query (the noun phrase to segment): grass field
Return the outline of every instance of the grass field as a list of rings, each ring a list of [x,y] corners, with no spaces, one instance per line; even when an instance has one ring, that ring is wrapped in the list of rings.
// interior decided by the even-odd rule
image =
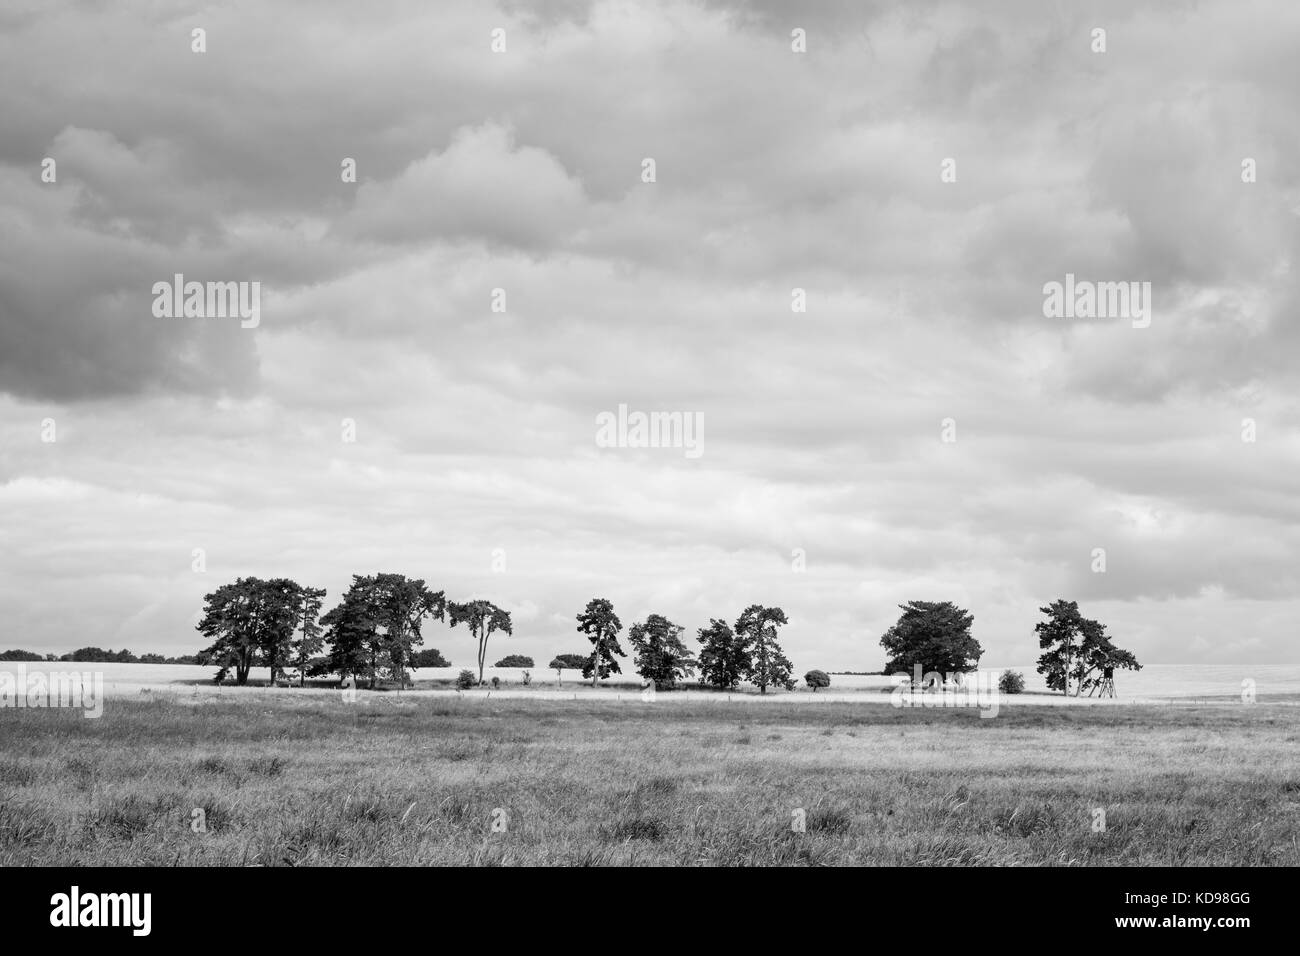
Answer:
[[[0,710],[0,863],[97,865],[546,864],[818,865],[859,864],[1300,865],[1300,707],[1270,705],[1004,709],[996,719],[980,719],[976,710],[897,709],[878,704],[657,703],[372,696],[348,705],[335,693],[246,691],[247,697],[120,700],[94,721],[73,710]],[[491,832],[496,808],[509,812],[504,832]],[[791,828],[795,808],[804,810],[806,833]],[[193,831],[194,808],[202,808],[207,832]],[[1095,808],[1105,810],[1105,832],[1093,832]]]

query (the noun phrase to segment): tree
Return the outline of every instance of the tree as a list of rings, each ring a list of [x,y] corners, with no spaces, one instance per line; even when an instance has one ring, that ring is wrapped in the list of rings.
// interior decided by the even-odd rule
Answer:
[[[507,634],[513,634],[510,613],[485,600],[474,600],[463,604],[451,603],[448,608],[450,613],[450,624],[453,628],[460,623],[466,623],[472,635],[478,642],[478,654],[477,658],[479,670],[478,682],[482,685],[488,639],[495,631],[500,630]]]
[[[831,681],[829,676],[826,672],[815,669],[808,672],[805,676],[805,682],[815,693],[818,688],[830,686]]]
[[[777,627],[788,623],[784,611],[778,607],[769,608],[755,604],[747,608],[736,621],[734,631],[750,645],[752,665],[748,677],[765,694],[768,686],[781,686],[791,690],[796,682],[792,677],[792,664],[785,656],[777,640]]]
[[[561,672],[563,668],[583,670],[588,656],[581,654],[560,654],[553,658],[548,666],[557,672],[557,686],[562,686],[562,677]]]
[[[421,628],[425,618],[445,619],[447,605],[442,591],[432,593],[421,579],[409,579],[400,574],[382,573],[371,576],[353,575],[353,582],[341,603],[323,617],[320,622],[330,628],[327,635],[331,648],[329,656],[330,668],[341,676],[365,674],[373,686],[382,670],[405,686],[408,666],[412,666],[414,648],[422,642]]]
[[[390,676],[398,679],[405,688],[407,669],[411,664],[415,646],[422,643],[422,623],[428,617],[441,621],[446,618],[447,604],[443,591],[431,592],[422,579],[408,579],[404,575],[388,573],[375,575],[373,597],[376,603],[377,622],[382,629],[378,650],[390,671]]]
[[[377,628],[376,609],[372,594],[374,577],[354,575],[353,582],[339,603],[320,619],[326,630],[326,640],[329,646],[327,657],[328,670],[344,680],[368,675],[372,687],[375,679],[374,662],[371,647],[376,638]]]
[[[885,673],[913,672],[918,666],[922,673],[964,673],[974,670],[983,652],[980,645],[969,632],[974,616],[950,602],[910,601],[899,606],[903,612],[898,621],[887,630],[879,642],[890,656]]]
[[[614,655],[627,657],[618,642],[617,636],[622,627],[610,601],[602,598],[594,598],[588,602],[584,611],[577,616],[577,630],[586,634],[593,644],[593,650],[583,668],[584,679],[590,673],[593,689],[599,679],[603,679],[611,673],[622,673]]]
[[[309,587],[300,587],[298,595],[298,605],[296,611],[296,626],[299,637],[291,646],[292,664],[299,670],[300,686],[304,685],[307,672],[315,657],[321,651],[324,641],[324,628],[318,620],[326,593],[326,589],[316,589]]]
[[[494,666],[502,668],[531,668],[535,666],[534,661],[531,657],[517,654],[510,654],[498,661]]]
[[[440,668],[449,667],[453,665],[436,649],[430,648],[415,653],[412,658],[411,667],[416,668]]]
[[[275,578],[263,583],[264,614],[262,631],[259,641],[259,648],[262,659],[270,670],[270,684],[274,684],[282,664],[288,661],[298,623],[298,607],[301,602],[302,586],[287,578]]]
[[[645,622],[633,625],[628,634],[630,644],[635,652],[634,660],[639,674],[658,689],[672,689],[678,680],[689,677],[694,670],[693,653],[686,648],[680,637],[684,629],[658,614],[651,614]]]
[[[301,587],[289,579],[280,578],[267,581],[249,576],[222,586],[205,596],[204,614],[195,628],[214,642],[199,655],[205,664],[212,663],[224,668],[235,668],[237,684],[246,684],[251,667],[264,660],[272,669],[272,679],[293,635],[296,618],[296,595]]]
[[[700,681],[724,689],[734,688],[753,669],[748,641],[742,636],[737,635],[727,623],[720,619],[711,619],[710,627],[698,629],[697,638],[702,645],[699,655]]]
[[[1095,688],[1107,668],[1141,669],[1140,665],[1132,654],[1115,646],[1105,634],[1105,626],[1094,620],[1082,617],[1076,603],[1059,599],[1050,605],[1039,609],[1049,617],[1035,626],[1040,646],[1045,652],[1039,658],[1037,671],[1045,676],[1048,687],[1069,695],[1072,681],[1076,697],[1086,688]]]

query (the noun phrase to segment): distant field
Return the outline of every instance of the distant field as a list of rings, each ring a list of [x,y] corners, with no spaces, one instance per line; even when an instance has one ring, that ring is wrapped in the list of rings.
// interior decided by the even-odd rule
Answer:
[[[1118,702],[1240,699],[1244,681],[1250,680],[1259,701],[1291,700],[1300,704],[1300,665],[1151,665],[1136,673],[1122,672],[1117,678]],[[143,689],[240,695],[245,689],[228,684],[218,688],[211,684],[215,666],[100,663],[38,663],[23,665],[27,673],[62,671],[101,673],[106,698],[138,697]],[[769,699],[812,698],[819,702],[884,700],[892,687],[889,678],[877,675],[832,675],[832,686],[815,694],[801,682],[793,692],[782,691],[768,695]],[[531,685],[524,687],[521,668],[486,668],[485,678],[499,677],[501,686],[492,699],[504,696],[552,697],[557,689],[557,673],[543,668],[530,669]],[[640,680],[635,674],[615,675],[593,692],[577,670],[564,670],[558,688],[565,697],[589,695],[613,699],[639,694]],[[1002,699],[1004,705],[1039,703],[1056,705],[1097,704],[1097,698],[1068,699],[1048,690],[1032,664],[1005,668],[1021,672],[1026,679],[1026,694]],[[412,672],[415,690],[447,690],[462,667],[421,668]],[[683,691],[660,696],[661,700],[678,703],[688,694],[718,697],[719,693],[687,681]],[[265,684],[270,675],[266,668],[254,668],[250,676],[253,683]],[[757,689],[744,684],[729,696],[757,695]],[[16,662],[0,662],[0,673],[18,671]]]
[[[823,702],[773,707],[757,701],[661,703],[500,699],[474,695],[366,695],[349,705],[334,692],[240,691],[215,695],[154,693],[117,701],[95,720],[72,710],[0,709],[0,864],[503,864],[1045,864],[1298,865],[1300,858],[1300,710],[1296,706],[1014,707],[990,721],[973,710],[913,710]],[[509,811],[505,832],[491,832],[496,807]],[[193,809],[203,809],[207,833],[192,832]],[[791,831],[794,809],[804,810],[806,833]],[[1096,808],[1105,809],[1105,832],[1092,832]]]

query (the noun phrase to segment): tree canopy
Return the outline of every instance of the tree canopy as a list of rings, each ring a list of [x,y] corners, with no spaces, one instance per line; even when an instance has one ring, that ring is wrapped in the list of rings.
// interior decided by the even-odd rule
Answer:
[[[287,578],[265,579],[246,577],[221,586],[205,596],[204,611],[196,628],[213,642],[198,655],[202,663],[215,663],[224,669],[235,668],[237,684],[246,685],[251,667],[261,663],[271,668],[273,680],[279,665],[288,660],[291,642],[296,629],[303,588]]]
[[[724,689],[732,689],[749,674],[752,666],[748,639],[741,635],[737,635],[725,620],[713,618],[707,628],[700,628],[697,632],[697,639],[702,645],[699,655],[700,682]]]
[[[507,668],[531,668],[535,666],[533,658],[524,655],[514,654],[510,654],[495,663],[494,667]]]
[[[1103,677],[1106,668],[1140,670],[1141,666],[1132,653],[1118,648],[1105,633],[1105,626],[1094,620],[1083,617],[1076,602],[1060,599],[1039,610],[1049,618],[1034,625],[1043,652],[1039,659],[1036,671],[1045,676],[1048,687],[1068,695],[1072,686],[1076,697],[1084,690],[1094,689]]]
[[[611,673],[622,673],[615,656],[626,657],[626,653],[618,642],[617,636],[623,627],[610,601],[602,598],[592,598],[577,617],[577,630],[587,635],[594,648],[583,665],[583,678],[590,677],[594,688],[598,679],[603,679]]]
[[[460,623],[465,623],[478,643],[478,682],[482,685],[488,642],[492,634],[499,630],[507,634],[513,633],[510,613],[498,607],[490,601],[480,599],[462,603],[453,603],[448,606],[450,617],[450,624],[453,628]]]
[[[970,632],[974,615],[950,602],[910,601],[899,606],[903,612],[897,622],[886,631],[880,641],[889,656],[885,669],[887,673],[913,672],[918,666],[922,673],[937,672],[945,674],[968,672],[975,669],[984,650]]]
[[[746,642],[749,649],[751,664],[747,677],[764,695],[769,686],[780,686],[788,690],[794,687],[795,681],[792,675],[793,665],[784,654],[777,640],[777,628],[788,623],[784,611],[778,607],[766,607],[755,604],[745,609],[737,620],[733,631]]]
[[[684,629],[658,614],[651,614],[644,622],[633,625],[628,634],[629,641],[635,653],[634,659],[638,673],[658,689],[669,689],[676,686],[677,681],[691,676],[695,667],[692,652],[687,649],[681,638]]]
[[[331,648],[328,657],[329,669],[343,676],[367,676],[372,686],[383,672],[405,684],[407,668],[413,666],[414,648],[422,643],[421,625],[426,618],[445,620],[447,606],[443,592],[431,592],[422,579],[409,579],[400,574],[378,574],[370,576],[354,575],[352,584],[340,603],[322,618]]]

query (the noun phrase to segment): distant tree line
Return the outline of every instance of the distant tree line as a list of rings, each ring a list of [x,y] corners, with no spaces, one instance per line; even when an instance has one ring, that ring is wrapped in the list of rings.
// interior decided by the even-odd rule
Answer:
[[[137,663],[144,664],[174,664],[191,665],[200,663],[196,655],[186,655],[171,657],[150,653],[137,656],[127,650],[115,651],[94,647],[86,647],[61,655],[49,653],[41,654],[20,649],[0,651],[0,661],[49,662]]]
[[[431,620],[445,622],[453,629],[463,624],[477,646],[477,683],[483,684],[489,641],[495,633],[514,633],[510,613],[484,598],[461,603],[447,600],[443,591],[432,591],[423,580],[390,573],[356,576],[338,604],[321,615],[326,590],[308,587],[287,578],[242,577],[207,594],[197,629],[212,642],[195,656],[198,663],[219,666],[219,681],[232,671],[236,683],[245,684],[254,665],[269,668],[273,683],[278,674],[292,667],[303,684],[308,676],[338,675],[341,679],[366,680],[373,688],[381,678],[406,683],[411,668],[451,666],[437,649],[420,650],[424,625]],[[671,689],[700,670],[699,682],[728,689],[747,679],[765,693],[769,687],[793,688],[792,665],[777,642],[777,628],[788,622],[782,609],[751,605],[731,627],[719,618],[697,632],[699,659],[683,642],[684,628],[656,613],[630,627],[627,637],[633,651],[636,673],[660,689]],[[628,657],[618,639],[623,627],[609,600],[594,597],[577,617],[577,630],[591,640],[590,654],[560,655],[550,663],[551,668],[576,667],[593,683],[622,672],[618,659]],[[533,667],[532,658],[511,654],[496,666]]]
[[[421,580],[390,573],[356,576],[338,604],[322,615],[325,592],[287,579],[240,578],[208,594],[198,629],[213,642],[194,658],[195,662],[220,666],[219,680],[232,669],[237,683],[244,684],[253,665],[270,668],[272,681],[286,668],[296,668],[301,683],[309,676],[337,675],[343,680],[394,680],[405,686],[410,668],[452,666],[437,649],[422,649],[424,624],[433,619],[454,628],[463,624],[477,647],[477,683],[483,685],[489,641],[495,633],[514,634],[510,613],[485,599],[453,602]],[[700,684],[728,690],[748,681],[764,695],[769,688],[794,688],[793,666],[779,643],[779,628],[789,623],[782,608],[752,604],[733,623],[716,617],[695,633],[698,652],[687,647],[682,626],[655,612],[626,631],[635,671],[647,684],[666,691],[697,675]],[[965,673],[976,669],[984,650],[970,632],[974,615],[950,602],[911,601],[898,606],[903,613],[879,640],[889,657],[884,673]],[[1073,694],[1096,687],[1109,669],[1141,667],[1132,654],[1115,646],[1100,623],[1082,617],[1075,602],[1060,600],[1040,609],[1049,619],[1035,627],[1043,653],[1038,668],[1050,688]],[[547,665],[560,675],[564,668],[579,669],[592,684],[622,672],[619,659],[629,657],[619,640],[624,627],[608,598],[593,598],[576,617],[576,628],[592,645],[588,653],[558,655]],[[511,654],[497,662],[498,667],[533,668],[533,658]],[[827,672],[814,669],[804,679],[813,690],[830,685]]]

